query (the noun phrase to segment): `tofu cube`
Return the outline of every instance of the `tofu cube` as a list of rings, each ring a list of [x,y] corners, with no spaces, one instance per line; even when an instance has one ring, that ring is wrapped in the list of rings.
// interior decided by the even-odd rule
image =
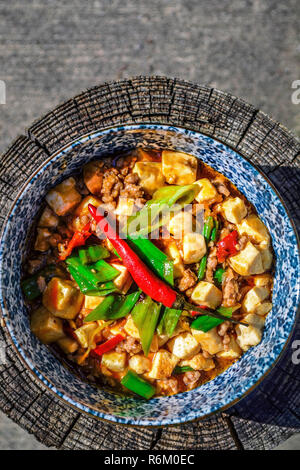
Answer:
[[[270,293],[269,289],[265,287],[259,287],[255,286],[247,292],[242,302],[242,312],[247,313],[256,313],[257,306],[258,307],[261,303],[261,302],[268,298],[268,297]]]
[[[218,192],[214,185],[212,184],[208,178],[204,178],[197,180],[195,183],[200,189],[196,197],[195,198],[197,202],[202,203],[209,203],[214,201],[218,196]]]
[[[269,248],[261,250],[260,250],[262,262],[264,272],[270,269],[272,265],[273,257],[272,253]]]
[[[114,212],[115,215],[122,217],[128,217],[132,215],[134,211],[135,200],[132,198],[123,197],[119,197],[118,204]]]
[[[194,219],[191,213],[192,212],[184,211],[180,211],[169,220],[168,227],[167,227],[169,232],[174,235],[174,238],[178,239],[182,239],[184,235],[193,232],[194,226],[195,226]]]
[[[206,243],[203,235],[199,233],[190,233],[183,236],[183,257],[184,263],[189,264],[196,263],[205,255],[206,251]]]
[[[195,302],[195,303],[199,305],[203,305],[213,309],[217,308],[221,304],[222,300],[222,292],[213,284],[209,282],[204,281],[200,281],[195,287],[191,296],[191,300]]]
[[[264,269],[262,261],[261,252],[250,242],[248,242],[245,248],[238,253],[238,254],[233,256],[229,258],[229,262],[232,268],[239,274],[245,276],[263,273]]]
[[[243,351],[247,351],[250,347],[258,345],[262,339],[263,329],[265,321],[263,317],[255,314],[249,314],[242,320],[250,325],[248,327],[241,325],[236,326],[237,342]]]
[[[232,198],[226,199],[224,203],[221,204],[222,210],[224,215],[228,222],[238,225],[247,214],[247,210],[243,200],[241,198],[237,197],[236,198]]]
[[[43,294],[43,304],[54,316],[70,320],[74,319],[80,310],[85,296],[77,289],[72,281],[61,279],[57,277],[53,277],[47,286]]]
[[[76,183],[74,178],[70,177],[49,191],[45,199],[49,205],[58,216],[64,216],[69,213],[79,204],[81,200],[81,196],[79,192],[75,189]]]
[[[267,273],[263,274],[257,275],[253,277],[254,285],[260,287],[265,287],[270,286],[272,282],[272,278],[270,274]]]
[[[65,337],[57,341],[57,342],[59,346],[65,354],[72,354],[77,351],[78,347],[78,342],[74,339],[69,337]]]
[[[130,357],[129,362],[129,368],[138,374],[143,374],[151,370],[151,363],[150,359],[149,359],[143,355],[139,354]]]
[[[120,275],[114,279],[114,283],[118,289],[119,289],[122,294],[126,294],[131,286],[132,282],[133,282],[132,278],[129,272],[126,267],[118,263],[112,263],[111,265],[119,271],[120,271]]]
[[[172,354],[166,350],[159,350],[154,356],[152,362],[151,370],[147,373],[147,377],[154,379],[163,379],[168,378],[172,374],[173,370],[177,363],[178,363],[179,359]]]
[[[95,207],[99,207],[102,203],[102,202],[99,198],[90,195],[85,197],[76,208],[76,210],[74,212],[75,215],[81,217],[85,215],[89,216],[90,215],[89,212],[88,205],[91,204],[95,206]]]
[[[89,348],[91,345],[93,336],[94,336],[96,330],[99,328],[97,322],[92,322],[85,324],[79,328],[77,328],[74,332],[81,347],[85,349]]]
[[[232,337],[230,337],[230,341],[228,345],[228,349],[222,351],[217,354],[217,356],[226,359],[235,359],[241,356],[242,352],[242,351],[236,340]]]
[[[125,324],[124,327],[125,332],[130,336],[136,339],[140,340],[140,337],[138,329],[135,325],[133,319],[131,315],[129,315]]]
[[[44,210],[40,218],[38,223],[38,227],[51,228],[56,228],[58,224],[59,220],[58,216],[47,206]]]
[[[92,310],[96,308],[104,299],[104,297],[96,296],[89,296],[85,295],[84,297],[83,308],[86,309]]]
[[[259,244],[263,248],[267,248],[270,243],[270,236],[267,229],[261,220],[256,215],[252,214],[243,220],[238,224],[237,229],[240,235],[246,234],[254,244]]]
[[[37,237],[35,242],[34,249],[37,251],[45,252],[45,251],[49,250],[50,246],[49,240],[52,234],[47,228],[37,228]]]
[[[170,351],[177,357],[181,359],[186,359],[198,353],[200,349],[200,347],[198,343],[191,333],[185,332],[174,337],[168,341],[167,346]]]
[[[270,312],[272,308],[272,303],[270,302],[264,302],[257,306],[255,313],[258,315],[262,315],[263,316]]]
[[[114,352],[110,352],[103,354],[101,364],[107,368],[108,369],[114,372],[121,372],[125,370],[126,366],[127,355],[124,351],[120,353],[112,351]]]
[[[103,162],[95,160],[86,164],[83,169],[83,174],[84,182],[90,192],[98,196],[101,196],[101,192],[103,179]]]
[[[194,183],[196,181],[197,169],[198,162],[196,157],[182,152],[169,151],[165,150],[162,153],[162,172],[167,182],[167,183],[177,185],[186,185]]]
[[[206,332],[206,333],[199,330],[192,329],[191,331],[193,336],[200,345],[202,349],[206,351],[210,354],[213,355],[223,350],[223,343],[221,338],[218,334],[217,332],[217,328],[216,327]]]
[[[173,260],[174,274],[174,278],[182,277],[184,273],[184,266],[181,255],[175,241],[171,241],[167,246],[165,250],[165,252],[170,259]]]
[[[42,343],[49,344],[55,342],[59,340],[65,336],[63,329],[63,323],[61,319],[57,318],[50,313],[45,307],[40,307],[32,313],[31,318],[31,329],[34,334],[39,338]]]
[[[162,166],[160,162],[156,162],[138,161],[133,168],[133,172],[138,174],[140,180],[140,184],[147,193],[151,195],[159,188],[163,186],[165,182],[165,178],[162,172]]]
[[[195,370],[202,370],[207,371],[211,370],[215,368],[215,364],[212,358],[205,358],[201,352],[190,359],[181,361],[179,365],[180,366],[188,366]]]

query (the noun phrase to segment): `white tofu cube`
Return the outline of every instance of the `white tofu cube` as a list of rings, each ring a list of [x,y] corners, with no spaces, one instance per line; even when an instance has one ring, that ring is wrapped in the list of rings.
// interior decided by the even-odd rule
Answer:
[[[125,370],[126,366],[127,355],[124,351],[120,353],[112,351],[114,352],[109,352],[102,355],[102,359],[101,364],[108,369],[114,372],[121,372]]]
[[[195,303],[199,305],[203,305],[213,309],[217,308],[221,304],[222,300],[222,292],[213,284],[209,282],[204,281],[200,281],[195,287],[191,296],[191,300],[195,302]]]
[[[79,343],[80,343],[81,347],[86,349],[87,348],[91,345],[91,340],[95,331],[98,327],[98,326],[97,322],[92,322],[85,324],[79,328],[74,331],[75,334]]]
[[[171,241],[167,246],[165,250],[165,252],[170,259],[173,260],[174,274],[174,278],[182,277],[184,273],[184,266],[181,255],[175,241]]]
[[[253,243],[258,244],[263,248],[268,248],[270,241],[270,236],[267,229],[261,220],[256,215],[252,214],[243,220],[238,224],[237,228],[240,235],[244,234],[248,235],[248,236]]]
[[[72,354],[77,351],[78,347],[78,344],[76,340],[72,338],[68,337],[65,337],[57,341],[57,342],[59,346],[65,354]]]
[[[170,351],[177,357],[181,359],[186,359],[198,353],[200,349],[200,347],[193,335],[188,332],[184,332],[175,337],[168,341],[167,346]]]
[[[242,320],[250,325],[248,327],[241,325],[237,325],[236,328],[237,337],[237,341],[239,345],[243,351],[247,351],[250,347],[258,345],[262,339],[263,329],[265,321],[263,317],[255,314],[249,314]]]
[[[89,212],[88,205],[91,204],[98,208],[102,203],[101,199],[98,198],[94,196],[89,195],[84,198],[76,208],[74,212],[75,215],[81,217],[85,215],[90,216]]]
[[[132,172],[137,173],[140,179],[140,184],[145,191],[151,195],[158,189],[163,186],[165,182],[165,178],[162,172],[162,165],[160,162],[156,162],[139,161],[135,165]]]
[[[228,349],[222,351],[217,354],[217,356],[226,359],[235,359],[241,356],[242,352],[242,351],[236,340],[232,337],[231,337],[228,345]]]
[[[194,183],[196,181],[197,169],[197,157],[184,153],[164,150],[162,153],[162,172],[166,180],[169,184],[180,185],[186,185]]]
[[[217,328],[216,327],[206,332],[206,333],[199,330],[192,329],[191,331],[193,336],[200,345],[202,349],[206,351],[210,354],[213,355],[223,350],[223,343],[221,338],[218,334],[217,332]]]
[[[154,356],[152,362],[152,366],[150,372],[146,375],[150,378],[155,379],[161,379],[168,378],[172,374],[173,370],[177,363],[178,363],[179,359],[169,352],[165,350],[159,350]]]
[[[126,294],[131,286],[132,282],[133,282],[132,278],[129,272],[126,267],[118,263],[112,263],[111,265],[119,271],[120,271],[120,275],[114,279],[114,283],[118,289],[119,289],[122,294]]]
[[[75,189],[76,183],[74,178],[70,177],[49,191],[45,198],[50,207],[51,207],[58,216],[64,216],[70,212],[79,204],[81,200],[81,196],[79,192]]]
[[[207,371],[211,370],[215,368],[215,364],[212,358],[205,358],[201,352],[190,359],[181,361],[179,365],[180,366],[188,366],[195,370],[202,370]]]
[[[139,354],[130,357],[129,362],[129,368],[134,371],[138,374],[143,374],[151,370],[151,363],[150,359],[149,359],[143,355]]]
[[[31,318],[31,329],[34,334],[40,339],[40,341],[46,344],[49,344],[59,340],[65,336],[63,329],[63,323],[61,319],[57,318],[50,313],[46,308],[40,307],[32,313]]]
[[[263,274],[257,275],[253,277],[254,285],[260,287],[266,287],[271,285],[272,281],[272,277],[270,274],[267,273]]]
[[[127,318],[127,320],[124,326],[124,329],[127,334],[132,337],[139,340],[140,338],[139,332],[137,327],[135,325],[133,319],[131,315],[130,314]]]
[[[196,263],[205,255],[206,251],[206,243],[203,235],[198,233],[191,233],[184,235],[183,242],[183,257],[184,263],[189,264]]]
[[[57,215],[48,207],[46,207],[43,212],[40,218],[38,223],[38,227],[55,228],[57,227],[59,219]]]
[[[226,199],[224,203],[221,204],[222,210],[224,215],[228,222],[235,224],[239,224],[242,220],[247,214],[247,210],[243,200],[241,198],[237,197],[236,198],[232,198]]]
[[[248,242],[245,248],[238,253],[238,254],[233,256],[229,258],[229,262],[232,268],[239,274],[244,276],[263,273],[264,270],[262,262],[261,252],[250,242]]]
[[[135,200],[132,198],[123,197],[119,197],[118,203],[117,207],[114,212],[115,215],[124,217],[128,217],[132,215],[134,211]]]
[[[270,312],[272,308],[272,303],[270,302],[264,302],[257,306],[255,313],[258,315],[262,315],[263,316]]]
[[[272,265],[273,257],[272,252],[269,250],[271,249],[262,249],[264,250],[260,250],[262,262],[264,272],[270,269]]]
[[[208,178],[203,178],[196,181],[195,184],[201,189],[195,198],[197,202],[202,203],[210,203],[214,201],[218,196],[218,192],[214,185],[212,184]]]
[[[255,286],[247,292],[242,302],[242,312],[247,313],[256,313],[256,310],[259,305],[266,299],[267,299],[270,293],[269,289],[265,287],[259,287]]]
[[[104,299],[104,297],[94,296],[89,296],[85,295],[84,298],[83,308],[92,310],[96,308]]]
[[[178,239],[182,239],[184,235],[193,232],[193,229],[195,225],[195,222],[191,212],[186,211],[182,211],[180,212],[179,212],[171,218],[169,222],[167,227],[169,232],[174,235],[174,238]]]
[[[37,251],[45,252],[45,251],[49,250],[50,246],[49,240],[52,234],[47,228],[37,228],[37,237],[35,242],[34,249]]]

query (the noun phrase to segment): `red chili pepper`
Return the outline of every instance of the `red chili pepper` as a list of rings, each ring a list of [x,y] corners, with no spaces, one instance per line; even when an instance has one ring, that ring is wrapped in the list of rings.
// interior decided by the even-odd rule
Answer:
[[[238,231],[234,230],[217,243],[217,256],[219,263],[223,263],[227,257],[236,254],[238,250],[237,251],[236,246],[238,242]]]
[[[92,355],[100,356],[109,351],[115,348],[115,346],[125,339],[121,334],[118,334],[95,348],[91,352]]]
[[[73,235],[66,248],[63,253],[59,256],[60,260],[64,260],[69,256],[70,256],[74,248],[80,246],[84,245],[86,241],[91,235],[90,228],[91,222],[88,222],[83,228],[81,231],[76,231]]]
[[[185,309],[191,311],[191,310],[227,321],[228,320],[237,323],[242,323],[232,319],[230,319],[214,311],[203,309],[187,302],[182,295],[179,294],[161,280],[144,264],[133,250],[129,246],[125,240],[121,239],[114,229],[109,223],[103,215],[98,215],[96,206],[89,204],[88,207],[90,213],[96,222],[101,231],[104,232],[122,259],[123,263],[140,289],[154,300],[170,308],[175,308],[181,310]]]
[[[97,209],[93,205],[89,204],[88,208],[92,216],[97,222],[99,227],[106,235],[122,259],[124,265],[129,271],[137,285],[142,289],[145,294],[149,295],[152,299],[162,303],[164,305],[171,308],[174,304],[177,298],[177,293],[168,285],[162,281],[144,264],[133,250],[129,246],[125,240],[121,239],[105,218],[103,215],[97,215]]]
[[[191,316],[196,316],[202,313],[198,311],[190,311]],[[204,309],[204,310],[208,308],[207,306],[202,305],[198,306],[202,309]]]

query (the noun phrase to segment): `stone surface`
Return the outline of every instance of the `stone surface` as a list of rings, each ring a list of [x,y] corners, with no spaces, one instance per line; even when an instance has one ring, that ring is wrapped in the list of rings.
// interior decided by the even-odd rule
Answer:
[[[141,74],[159,74],[179,77],[214,86],[243,98],[272,116],[300,135],[300,105],[292,104],[292,81],[299,79],[299,65],[300,45],[298,37],[300,4],[297,0],[288,0],[284,3],[271,0],[244,0],[199,2],[195,0],[157,0],[137,2],[133,0],[105,0],[61,2],[54,0],[46,5],[40,0],[25,2],[14,0],[0,3],[0,79],[6,83],[6,105],[0,105],[0,151],[4,150],[11,141],[36,119],[53,108],[62,101],[83,90],[103,81]],[[38,449],[44,447],[0,413],[0,448]],[[293,441],[299,449],[299,436],[294,436]]]

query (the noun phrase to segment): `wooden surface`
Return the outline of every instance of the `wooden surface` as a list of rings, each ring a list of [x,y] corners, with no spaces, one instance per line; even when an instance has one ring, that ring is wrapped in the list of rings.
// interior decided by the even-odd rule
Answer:
[[[20,187],[35,169],[54,151],[85,133],[120,123],[156,122],[182,126],[199,131],[216,138],[229,145],[258,165],[266,172],[283,195],[295,222],[299,225],[300,213],[299,195],[300,187],[300,144],[286,129],[252,106],[232,96],[214,89],[177,80],[156,77],[148,78],[137,78],[95,87],[68,101],[32,125],[24,136],[19,137],[2,158],[0,170],[0,220],[2,225],[9,207]],[[6,345],[6,361],[0,367],[0,407],[8,416],[37,437],[44,445],[67,449],[263,449],[270,449],[300,429],[300,367],[293,364],[291,358],[293,350],[289,347],[276,367],[260,385],[243,400],[225,412],[196,423],[159,429],[126,428],[99,421],[79,413],[58,399],[34,378],[17,357],[4,328],[0,326],[0,341]],[[298,322],[293,339],[300,339],[300,326]]]

